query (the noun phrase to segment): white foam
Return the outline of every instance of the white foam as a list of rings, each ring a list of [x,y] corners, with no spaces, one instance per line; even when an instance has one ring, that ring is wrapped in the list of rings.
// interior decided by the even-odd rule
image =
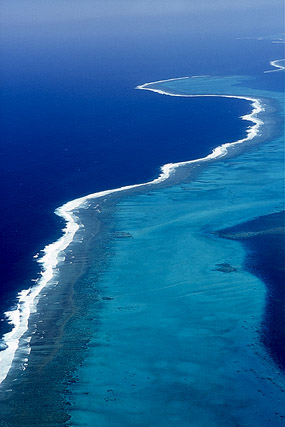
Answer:
[[[274,72],[281,71],[285,69],[285,65],[284,63],[285,59],[280,59],[278,60],[270,61],[270,65],[278,69],[268,70],[270,71],[264,71],[264,73],[269,73]],[[283,66],[281,63],[279,62],[283,62]]]
[[[158,81],[137,86],[137,89],[147,90],[164,95],[180,97],[218,97],[244,99],[250,101],[253,107],[251,114],[246,115],[240,118],[253,122],[253,124],[247,131],[247,136],[240,140],[231,143],[227,143],[215,148],[207,157],[176,163],[169,163],[162,166],[159,177],[149,182],[134,185],[130,185],[114,189],[94,193],[68,202],[56,209],[55,213],[66,221],[66,225],[63,231],[63,235],[56,241],[46,246],[43,251],[43,256],[37,260],[42,266],[41,273],[41,277],[37,279],[35,285],[29,289],[21,291],[18,295],[17,300],[17,305],[14,310],[5,313],[8,322],[13,325],[13,329],[4,335],[3,342],[8,346],[4,350],[0,352],[0,364],[1,368],[0,377],[0,384],[5,379],[12,365],[14,359],[15,353],[19,346],[19,342],[28,329],[28,323],[31,314],[36,312],[39,294],[52,280],[54,285],[59,284],[54,279],[58,271],[58,265],[60,261],[64,259],[62,252],[67,248],[74,239],[74,236],[81,226],[76,209],[88,206],[88,200],[92,199],[101,198],[111,194],[121,192],[140,187],[157,184],[168,179],[175,169],[179,167],[196,163],[203,162],[222,157],[226,155],[229,147],[251,140],[257,135],[262,122],[257,116],[263,109],[259,100],[257,99],[245,96],[221,95],[183,95],[170,93],[159,89],[149,87],[155,84],[164,82],[191,78],[189,77],[182,77]],[[22,341],[21,349],[26,351],[24,369],[26,369],[28,360],[27,357],[31,350],[30,337]],[[197,78],[202,76],[194,76]]]

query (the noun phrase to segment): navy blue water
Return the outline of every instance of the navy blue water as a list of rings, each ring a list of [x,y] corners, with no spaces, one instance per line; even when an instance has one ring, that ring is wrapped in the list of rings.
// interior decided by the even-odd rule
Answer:
[[[247,249],[249,249],[245,262],[245,266],[247,270],[252,272],[264,282],[267,288],[267,295],[262,328],[261,339],[275,362],[284,370],[285,368],[285,331],[284,316],[285,310],[284,287],[284,274],[285,242],[284,237],[285,215],[285,211],[283,211],[266,216],[262,216],[250,221],[225,230],[220,234],[228,238],[240,240]]]
[[[283,57],[282,46],[269,41],[235,40],[236,37],[272,34],[283,30],[279,8],[261,9],[258,23],[254,18],[256,11],[235,10],[235,6],[213,10],[204,8],[192,10],[182,2],[177,9],[167,11],[158,1],[152,11],[146,1],[138,9],[123,1],[118,8],[113,2],[83,2],[81,8],[75,10],[75,3],[27,2],[24,7],[20,2],[14,1],[2,5],[1,88],[1,176],[0,245],[1,257],[0,314],[12,304],[18,290],[30,285],[30,279],[37,276],[39,268],[31,256],[60,236],[61,222],[54,214],[54,209],[69,200],[97,191],[150,180],[158,175],[160,166],[165,163],[204,157],[214,146],[241,138],[248,123],[236,119],[250,111],[247,101],[222,99],[202,99],[188,100],[157,96],[134,89],[137,84],[177,76],[206,74],[217,75],[245,74],[259,76],[259,87],[269,85],[271,90],[280,89],[283,78],[277,73],[265,79],[261,72],[269,67],[268,61]]]

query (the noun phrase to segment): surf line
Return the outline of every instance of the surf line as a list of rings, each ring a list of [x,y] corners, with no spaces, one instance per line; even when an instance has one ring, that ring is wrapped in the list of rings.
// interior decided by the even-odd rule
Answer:
[[[274,67],[276,68],[268,71],[264,71],[264,73],[270,73],[285,70],[285,59],[280,59],[278,60],[270,61],[270,65]],[[280,64],[282,61],[284,65]]]
[[[75,213],[75,209],[87,207],[89,200],[105,197],[111,194],[160,183],[168,179],[175,169],[179,167],[220,158],[225,156],[229,147],[246,142],[253,139],[259,132],[260,126],[264,123],[257,117],[260,112],[264,110],[259,99],[244,96],[228,95],[187,95],[170,93],[159,89],[152,88],[149,86],[159,83],[192,78],[201,76],[175,78],[148,83],[137,86],[136,89],[151,91],[160,94],[169,96],[194,98],[195,97],[218,97],[244,99],[250,101],[253,108],[251,113],[240,118],[243,120],[251,121],[253,125],[248,128],[246,137],[235,142],[222,144],[214,149],[210,154],[205,157],[197,159],[174,163],[169,163],[162,166],[159,177],[151,181],[147,182],[94,193],[70,201],[55,210],[55,214],[64,219],[66,223],[62,236],[56,241],[46,246],[43,250],[43,256],[36,261],[41,264],[41,269],[40,276],[32,287],[18,293],[16,309],[5,312],[6,321],[12,326],[12,330],[5,334],[0,344],[3,350],[0,353],[0,364],[1,368],[0,377],[0,384],[4,381],[13,363],[17,349],[20,347],[25,354],[22,364],[22,370],[26,369],[28,362],[28,356],[31,350],[30,342],[33,332],[27,337],[30,316],[37,311],[37,306],[41,292],[47,285],[56,284],[55,280],[60,262],[64,260],[64,252],[73,240],[76,233],[82,226],[78,217]]]

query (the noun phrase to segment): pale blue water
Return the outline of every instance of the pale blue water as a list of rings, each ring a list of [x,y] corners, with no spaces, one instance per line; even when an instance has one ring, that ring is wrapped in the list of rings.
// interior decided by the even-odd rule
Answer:
[[[118,204],[114,221],[115,230],[131,234],[131,238],[113,240],[109,249],[112,255],[108,265],[95,286],[109,299],[102,301],[100,313],[95,306],[93,315],[98,319],[85,361],[76,373],[77,383],[71,386],[71,426],[92,426],[225,426],[281,426],[284,419],[282,400],[284,396],[284,377],[272,360],[260,340],[261,327],[266,299],[266,288],[263,282],[244,268],[246,252],[239,242],[219,238],[212,232],[284,209],[283,188],[283,166],[284,148],[281,136],[276,136],[259,145],[250,147],[236,157],[212,163],[192,182],[184,182],[169,188],[155,189],[145,194],[128,196]],[[281,113],[282,95],[276,92],[265,92],[238,86],[239,78],[183,80],[165,83],[159,86],[177,93],[226,93],[273,98]],[[232,267],[228,273],[218,270],[225,263]],[[91,286],[92,270],[84,281]]]
[[[243,270],[246,254],[240,243],[220,239],[210,232],[280,209],[281,154],[278,140],[275,146],[261,147],[233,160],[217,163],[204,171],[197,181],[122,199],[114,218],[109,211],[103,219],[104,230],[94,241],[94,249],[86,256],[86,245],[74,243],[66,252],[67,257],[55,279],[59,286],[48,287],[41,296],[37,313],[30,318],[32,350],[27,363],[20,349],[7,379],[1,386],[0,423],[6,427],[51,425],[63,427],[69,410],[74,425],[241,425],[279,424],[279,392],[272,382],[279,378],[278,367],[273,363],[269,349],[260,344],[262,332],[268,323],[264,312],[268,293],[262,280]],[[17,292],[33,285],[41,270],[33,256],[61,235],[62,223],[53,210],[69,200],[97,191],[146,181],[156,177],[163,163],[201,157],[222,142],[241,137],[247,124],[236,119],[249,111],[249,103],[243,100],[210,98],[186,99],[165,97],[134,89],[139,83],[183,75],[252,75],[255,79],[235,78],[201,79],[191,83],[193,93],[235,93],[268,96],[273,109],[285,81],[282,72],[263,74],[271,60],[283,57],[284,45],[273,42],[284,27],[281,0],[259,3],[229,1],[209,2],[162,1],[96,0],[72,1],[10,0],[1,4],[1,165],[1,251],[0,316],[14,305]],[[113,239],[105,246],[112,228],[132,232],[135,239]],[[190,88],[181,81],[167,84],[167,88],[186,93]],[[0,322],[0,335],[12,327],[2,318]],[[97,228],[96,220],[92,229],[84,229],[87,240]],[[80,272],[92,263],[85,275],[78,280],[77,261]],[[217,270],[226,263],[231,265],[227,274]],[[83,217],[90,224],[91,211],[84,211]],[[278,122],[271,129],[276,136],[280,127]],[[71,408],[66,395],[67,389],[71,391]]]

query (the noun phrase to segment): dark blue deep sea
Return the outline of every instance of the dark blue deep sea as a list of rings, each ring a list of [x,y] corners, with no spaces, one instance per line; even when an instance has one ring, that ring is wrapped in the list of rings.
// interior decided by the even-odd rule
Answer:
[[[200,2],[177,0],[3,0],[0,7],[0,349],[5,353],[3,334],[12,329],[4,313],[16,307],[19,292],[32,286],[42,271],[36,258],[47,245],[60,238],[65,223],[54,211],[68,201],[99,191],[150,181],[159,176],[162,164],[206,157],[216,146],[244,138],[250,122],[239,119],[253,110],[250,102],[243,99],[211,97],[189,98],[164,96],[148,91],[136,90],[137,85],[185,76],[201,76],[205,78],[160,82],[152,87],[180,93],[209,93],[213,88],[223,95],[231,88],[234,94],[261,97],[267,109],[260,114],[266,124],[261,130],[262,137],[242,146],[221,161],[206,162],[195,179],[187,176],[180,182],[127,193],[127,197],[102,200],[102,212],[93,199],[87,209],[80,207],[84,226],[75,236],[79,238],[62,252],[58,286],[55,280],[47,294],[42,293],[36,312],[31,315],[28,333],[20,338],[15,355],[8,344],[13,363],[0,394],[0,425],[7,427],[39,425],[126,426],[131,425],[215,427],[248,426],[257,427],[280,426],[285,418],[282,402],[285,348],[284,311],[284,215],[282,203],[282,109],[280,105],[284,88],[284,72],[263,73],[273,69],[269,62],[284,58],[283,0],[204,0]],[[7,366],[0,356],[0,378]],[[22,319],[28,318],[29,312],[23,304]]]
[[[53,211],[66,201],[97,191],[150,180],[159,175],[159,167],[165,163],[192,159],[205,156],[216,146],[243,137],[247,124],[236,119],[250,111],[250,104],[243,100],[215,99],[200,99],[190,100],[161,97],[135,89],[136,85],[161,79],[189,75],[249,75],[258,77],[254,84],[263,89],[279,90],[282,85],[282,73],[271,80],[264,77],[263,71],[269,68],[269,60],[283,57],[282,44],[272,44],[271,40],[235,40],[236,37],[254,37],[282,32],[282,20],[277,8],[261,5],[256,19],[256,8],[245,12],[243,1],[239,10],[233,5],[219,5],[215,11],[207,4],[193,9],[183,2],[178,2],[179,7],[168,10],[159,0],[151,5],[147,2],[82,2],[79,7],[75,2],[20,2],[12,0],[1,4],[1,72],[0,76],[1,98],[0,188],[1,206],[0,212],[1,254],[0,315],[12,305],[18,291],[31,285],[30,280],[39,274],[39,267],[32,256],[60,236],[63,224]]]

